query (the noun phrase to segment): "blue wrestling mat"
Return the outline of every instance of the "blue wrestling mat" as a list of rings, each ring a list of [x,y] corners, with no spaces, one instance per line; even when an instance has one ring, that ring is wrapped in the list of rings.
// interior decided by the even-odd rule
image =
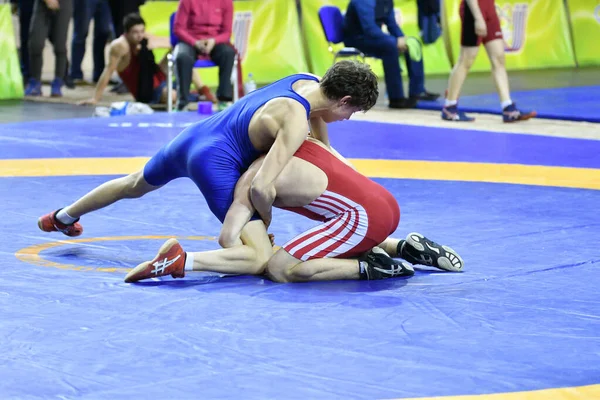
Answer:
[[[0,398],[181,399],[374,399],[474,396],[479,399],[504,392],[495,399],[597,399],[600,394],[600,303],[598,299],[600,256],[597,243],[600,235],[600,141],[348,121],[331,125],[331,142],[360,167],[386,178],[375,178],[399,199],[402,215],[395,238],[416,231],[453,248],[465,259],[464,273],[449,273],[420,267],[410,279],[277,284],[258,277],[190,273],[182,280],[163,278],[127,285],[122,280],[129,269],[153,256],[167,237],[177,237],[187,251],[216,250],[219,225],[193,183],[182,178],[138,200],[125,200],[83,217],[84,234],[75,240],[37,230],[38,216],[69,203],[100,184],[139,166],[168,140],[199,117],[193,113],[89,119],[0,125],[0,194],[3,205],[0,252]],[[315,223],[292,213],[275,210],[272,230],[279,245]]]
[[[524,110],[536,110],[539,118],[579,121],[600,122],[600,111],[598,106],[600,102],[600,86],[586,86],[582,87],[571,87],[511,92],[511,97],[518,107]],[[459,100],[460,110],[467,112],[499,114],[502,112],[498,95],[495,93],[482,95],[461,96]],[[418,109],[441,110],[444,100],[440,99],[436,102],[418,102]]]

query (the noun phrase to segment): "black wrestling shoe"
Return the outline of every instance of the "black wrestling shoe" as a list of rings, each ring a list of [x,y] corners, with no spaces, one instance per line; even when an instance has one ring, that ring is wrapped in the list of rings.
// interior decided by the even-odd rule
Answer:
[[[399,262],[393,259],[382,249],[376,247],[371,250],[359,258],[360,272],[360,280],[377,280],[397,277],[410,276],[414,275],[414,270],[410,264],[403,262]]]
[[[440,245],[430,240],[418,233],[413,232],[407,235],[406,240],[401,240],[398,245],[398,256],[414,265],[421,265],[432,266],[444,270],[452,272],[458,272],[463,269],[464,263],[462,259],[454,250],[447,246]]]

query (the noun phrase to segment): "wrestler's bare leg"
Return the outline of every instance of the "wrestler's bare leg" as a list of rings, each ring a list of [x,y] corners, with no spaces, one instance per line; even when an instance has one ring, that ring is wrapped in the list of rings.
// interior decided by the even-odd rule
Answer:
[[[283,249],[279,249],[271,258],[267,264],[266,274],[268,278],[276,282],[303,282],[314,281],[337,280],[357,280],[361,278],[359,261],[356,259],[343,259],[331,258],[315,259],[304,262],[294,257]]]
[[[273,249],[264,224],[261,220],[255,220],[247,223],[244,227],[241,233],[241,242],[234,246],[228,248],[201,252],[188,252],[186,257],[193,257],[193,263],[190,271],[216,272],[226,274],[261,274],[264,270],[268,261],[273,254]]]

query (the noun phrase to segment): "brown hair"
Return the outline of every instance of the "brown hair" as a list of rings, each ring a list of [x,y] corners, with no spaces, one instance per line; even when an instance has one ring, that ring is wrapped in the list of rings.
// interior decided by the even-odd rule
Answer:
[[[376,103],[379,94],[377,77],[373,72],[368,64],[363,63],[356,61],[344,60],[336,63],[327,70],[320,83],[322,89],[327,98],[331,100],[338,100],[346,96],[350,96],[349,105],[360,108],[361,110],[366,111],[373,107]]]
[[[129,31],[133,26],[138,25],[145,25],[145,22],[141,16],[137,13],[131,13],[127,15],[126,15],[123,20],[123,27],[125,32],[129,32]]]

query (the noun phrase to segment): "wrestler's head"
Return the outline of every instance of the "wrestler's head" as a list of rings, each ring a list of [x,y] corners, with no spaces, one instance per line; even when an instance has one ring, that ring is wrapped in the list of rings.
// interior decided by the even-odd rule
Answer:
[[[131,13],[124,17],[123,23],[123,27],[127,41],[132,45],[136,45],[140,44],[145,34],[145,22],[138,13]]]
[[[355,61],[345,60],[336,63],[327,70],[320,83],[321,88],[325,96],[331,101],[331,105],[323,117],[326,122],[330,122],[349,119],[352,114],[359,111],[367,111],[375,105],[378,97],[378,86],[377,77],[371,70],[369,65]]]

